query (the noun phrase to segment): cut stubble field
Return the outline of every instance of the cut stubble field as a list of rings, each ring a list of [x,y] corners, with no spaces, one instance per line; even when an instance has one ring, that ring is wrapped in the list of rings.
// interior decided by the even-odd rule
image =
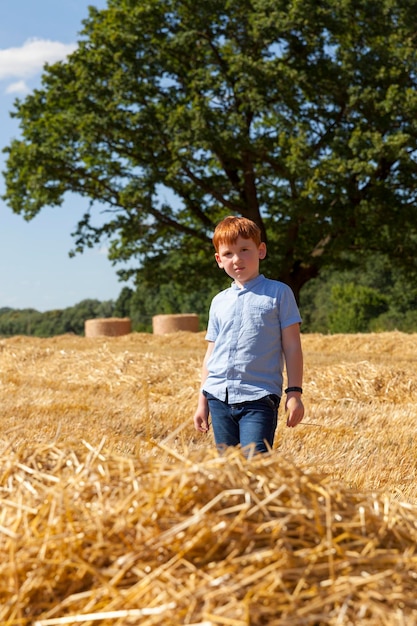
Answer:
[[[414,554],[417,537],[417,335],[394,333],[351,335],[302,335],[305,364],[304,401],[307,415],[296,429],[288,429],[282,405],[274,450],[266,456],[245,459],[238,449],[220,457],[215,451],[212,434],[198,435],[192,425],[205,349],[204,333],[181,332],[163,336],[136,333],[116,338],[84,338],[70,335],[45,339],[21,337],[0,340],[0,517],[0,623],[13,625],[104,624],[225,625],[417,624],[417,558]]]

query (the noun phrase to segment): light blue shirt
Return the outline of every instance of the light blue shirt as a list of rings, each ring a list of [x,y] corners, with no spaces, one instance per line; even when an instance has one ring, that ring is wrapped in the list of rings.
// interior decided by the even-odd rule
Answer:
[[[214,297],[211,304],[206,339],[215,343],[213,351],[207,363],[208,376],[203,385],[203,389],[222,401],[226,401],[226,390],[228,403],[233,404],[258,399],[270,394],[282,395],[284,356],[282,352],[281,331],[285,327],[302,322],[292,289],[284,283],[266,278],[261,274],[240,288],[235,283]]]

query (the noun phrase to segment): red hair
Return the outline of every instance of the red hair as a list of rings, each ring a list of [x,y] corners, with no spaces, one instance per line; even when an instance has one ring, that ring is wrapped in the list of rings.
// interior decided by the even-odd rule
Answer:
[[[240,236],[246,239],[252,239],[259,248],[262,240],[261,230],[255,222],[244,217],[228,216],[219,223],[215,229],[212,241],[216,252],[218,252],[219,246],[224,243],[228,245],[235,243]]]

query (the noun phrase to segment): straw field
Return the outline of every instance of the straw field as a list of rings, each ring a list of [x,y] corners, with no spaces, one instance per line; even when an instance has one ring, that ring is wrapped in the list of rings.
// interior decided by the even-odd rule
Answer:
[[[192,424],[205,345],[204,333],[179,332],[169,335],[130,334],[121,337],[91,338],[64,336],[47,339],[20,337],[0,340],[0,625],[5,626],[106,625],[223,626],[417,625],[417,336],[394,333],[363,335],[303,335],[305,362],[304,400],[306,408],[305,422],[293,430],[286,427],[284,410],[281,406],[275,448],[269,455],[247,459],[236,449],[220,457],[214,450],[212,436],[195,433]]]

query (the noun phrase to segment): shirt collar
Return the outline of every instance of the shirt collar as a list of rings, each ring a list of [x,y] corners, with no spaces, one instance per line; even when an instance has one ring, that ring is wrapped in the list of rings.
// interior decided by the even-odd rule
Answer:
[[[260,282],[265,279],[263,274],[259,274],[258,276],[244,284],[242,288],[241,288],[234,282],[231,283],[231,286],[234,290],[241,291],[251,290],[253,286],[254,286],[259,282]]]

